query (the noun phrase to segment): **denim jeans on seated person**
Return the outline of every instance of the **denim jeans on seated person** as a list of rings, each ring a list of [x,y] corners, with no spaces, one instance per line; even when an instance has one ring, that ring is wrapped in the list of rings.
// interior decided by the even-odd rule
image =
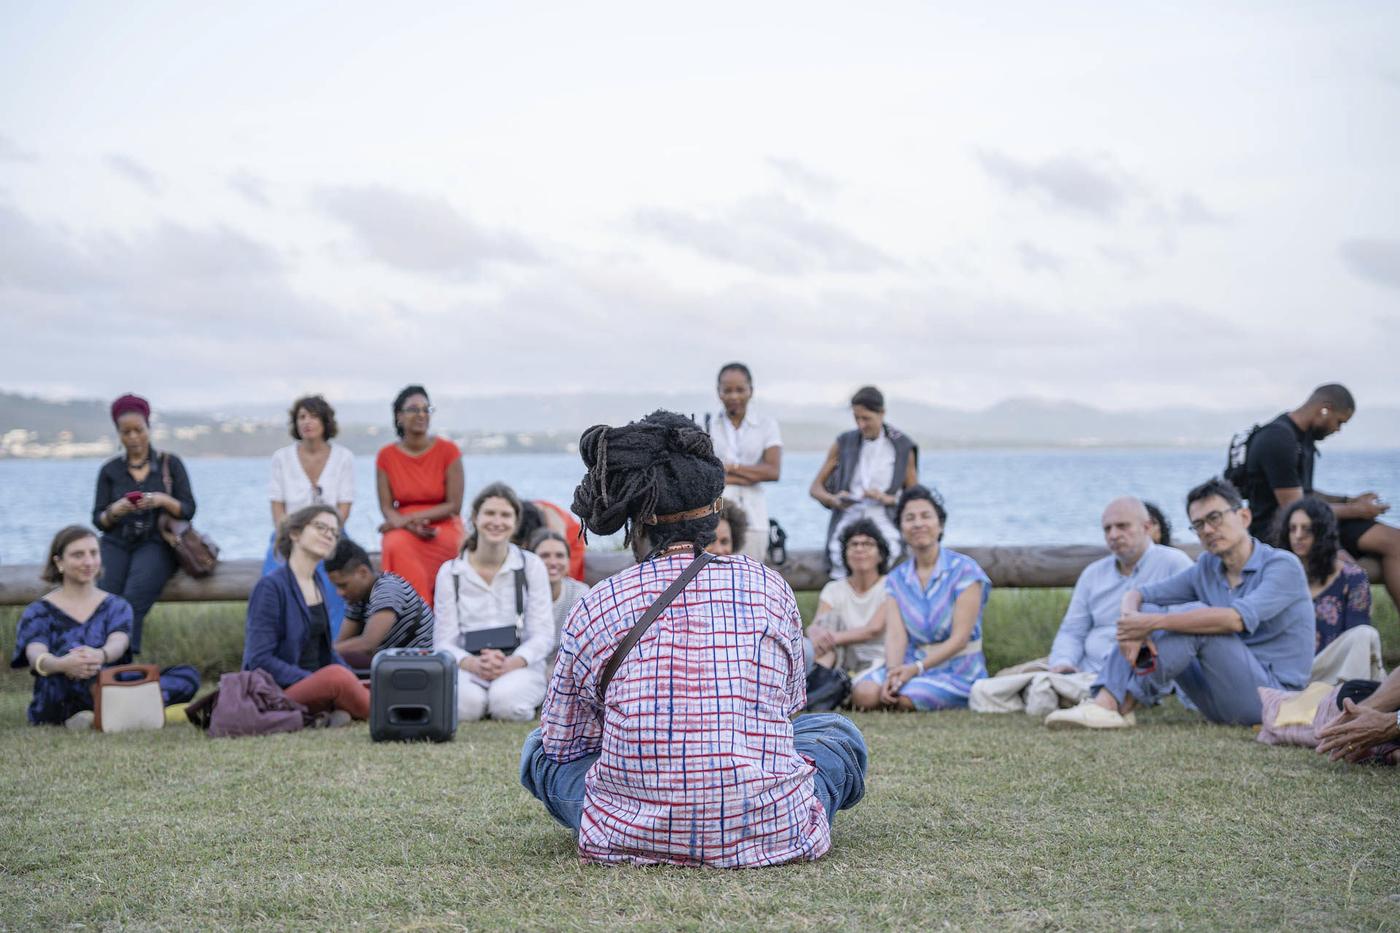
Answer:
[[[863,798],[868,758],[866,744],[858,728],[845,717],[832,713],[802,715],[793,721],[794,745],[797,753],[812,761],[816,769],[813,778],[815,791],[831,822],[837,810],[851,808]],[[554,762],[543,753],[541,729],[536,728],[528,737],[522,750],[520,776],[522,785],[541,802],[557,821],[578,834],[585,791],[584,777],[600,755],[595,753],[564,764]]]

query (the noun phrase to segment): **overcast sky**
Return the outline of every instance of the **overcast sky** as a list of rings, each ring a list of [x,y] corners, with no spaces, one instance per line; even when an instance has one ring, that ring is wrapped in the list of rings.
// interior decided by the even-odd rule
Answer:
[[[309,389],[337,398],[386,398],[412,380],[439,394],[708,387],[719,363],[738,357],[754,367],[760,396],[835,404],[864,381],[925,402],[974,408],[1017,395],[1072,399],[1117,409],[1183,403],[1222,408],[1291,405],[1319,381],[1346,380],[1364,404],[1400,402],[1400,3],[927,4],[373,3],[80,4],[0,2],[0,313],[7,337],[0,388],[58,396],[109,396],[135,388],[163,407],[284,400]]]

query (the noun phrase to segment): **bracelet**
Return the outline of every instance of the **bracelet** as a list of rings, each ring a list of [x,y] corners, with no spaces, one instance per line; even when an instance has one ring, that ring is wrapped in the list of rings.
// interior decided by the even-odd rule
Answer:
[[[48,676],[48,672],[45,671],[43,667],[43,661],[47,658],[52,657],[51,653],[45,652],[35,659],[33,668],[36,674],[40,676]]]

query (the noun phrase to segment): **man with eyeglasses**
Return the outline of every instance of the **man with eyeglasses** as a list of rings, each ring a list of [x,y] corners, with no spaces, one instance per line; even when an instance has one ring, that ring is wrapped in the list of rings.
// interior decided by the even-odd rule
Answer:
[[[1245,461],[1245,489],[1252,515],[1251,533],[1261,540],[1274,540],[1277,511],[1310,494],[1327,502],[1336,514],[1341,545],[1351,555],[1369,554],[1381,561],[1386,588],[1393,600],[1400,605],[1400,529],[1376,521],[1390,506],[1373,491],[1354,496],[1323,493],[1314,489],[1313,478],[1318,442],[1338,432],[1353,416],[1357,407],[1351,392],[1340,384],[1326,384],[1315,389],[1304,404],[1279,416],[1253,433],[1249,440]]]
[[[1187,513],[1205,551],[1193,567],[1171,578],[1139,586],[1124,594],[1117,629],[1118,651],[1112,654],[1092,689],[1098,692],[1075,708],[1053,712],[1044,721],[1049,728],[1115,729],[1134,725],[1134,707],[1155,705],[1171,688],[1173,681],[1210,722],[1247,725],[1261,722],[1259,687],[1299,690],[1309,681],[1315,638],[1314,611],[1304,570],[1295,555],[1250,537],[1250,513],[1233,485],[1215,477],[1187,493]],[[1196,601],[1203,607],[1167,614],[1141,612],[1143,602],[1171,606]]]

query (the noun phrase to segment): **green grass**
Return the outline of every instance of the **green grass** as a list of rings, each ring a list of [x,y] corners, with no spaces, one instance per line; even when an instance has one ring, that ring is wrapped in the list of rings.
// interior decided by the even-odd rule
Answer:
[[[314,928],[779,929],[993,928],[1400,929],[1400,775],[1393,769],[1336,766],[1303,749],[1259,746],[1250,730],[1206,725],[1174,705],[1143,714],[1138,729],[1124,734],[1052,734],[1026,716],[864,714],[853,717],[870,742],[871,766],[866,800],[837,819],[832,854],[816,863],[749,872],[583,867],[569,838],[516,783],[518,751],[528,726],[489,722],[464,725],[453,744],[370,744],[367,727],[238,740],[209,740],[191,728],[108,736],[23,726],[28,678],[16,673],[0,680],[0,929],[77,926]],[[219,667],[237,666],[239,607],[167,607],[154,614],[150,633],[153,661],[219,658]],[[995,593],[986,624],[992,665],[1043,654],[1067,597],[1062,590]],[[1380,621],[1389,647],[1400,639],[1389,603]],[[816,594],[801,594],[808,615]],[[13,613],[2,624],[13,639]]]

